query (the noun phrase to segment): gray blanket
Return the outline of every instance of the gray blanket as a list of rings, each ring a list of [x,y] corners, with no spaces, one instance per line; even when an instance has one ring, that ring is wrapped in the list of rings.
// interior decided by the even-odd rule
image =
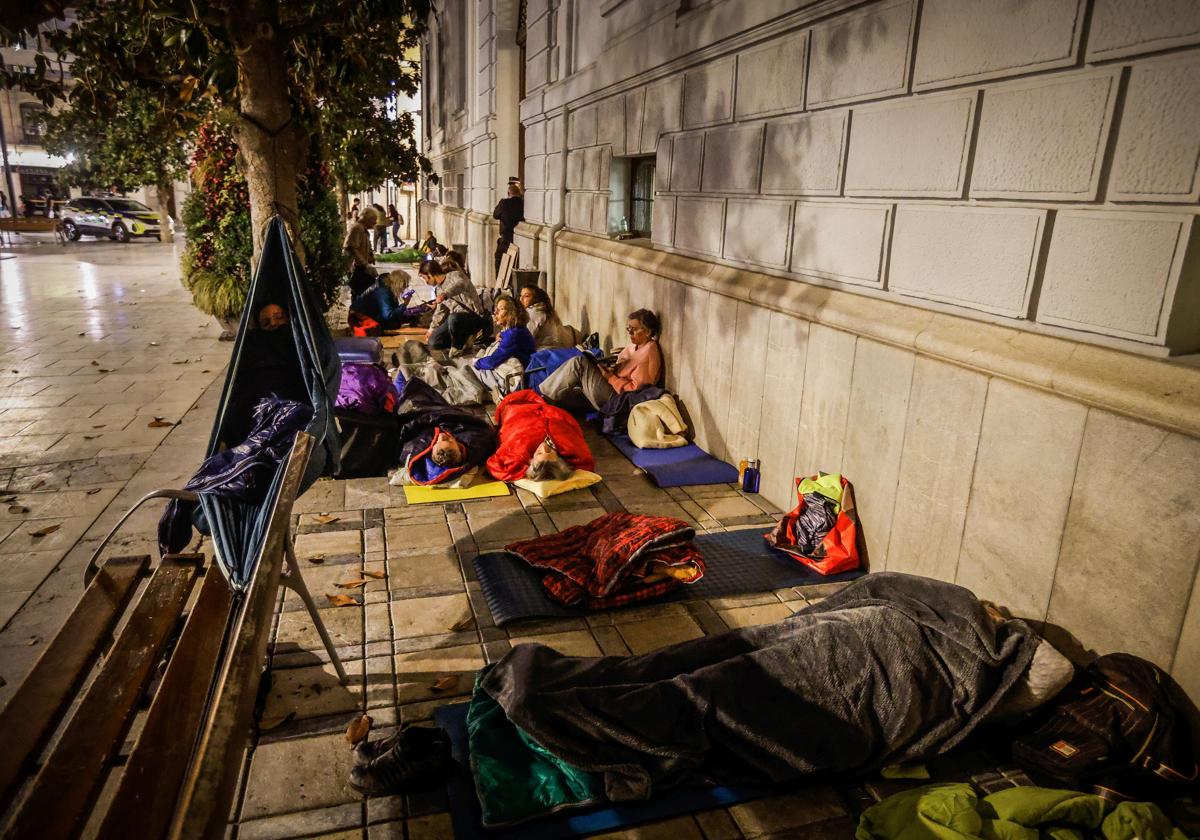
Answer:
[[[953,747],[968,735],[1024,673],[1038,640],[1026,624],[1010,620],[997,628],[971,592],[956,585],[884,571],[861,578],[836,594],[780,622],[681,643],[640,657],[570,658],[538,644],[519,645],[495,665],[481,683],[510,720],[557,757],[577,767],[604,774],[606,796],[613,801],[646,799],[655,787],[682,784],[776,783],[815,773],[855,774],[893,763],[929,758]]]

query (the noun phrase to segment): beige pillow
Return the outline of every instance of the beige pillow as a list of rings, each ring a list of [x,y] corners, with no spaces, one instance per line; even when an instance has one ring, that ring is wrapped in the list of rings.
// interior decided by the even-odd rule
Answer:
[[[528,478],[522,478],[513,482],[514,485],[533,493],[543,499],[573,490],[585,488],[601,481],[601,476],[589,471],[576,469],[568,478],[561,480],[536,481]]]
[[[1068,685],[1074,676],[1074,665],[1048,641],[1040,639],[1031,662],[1020,679],[1014,684],[988,717],[993,720],[1017,718],[1029,713],[1054,697]]]

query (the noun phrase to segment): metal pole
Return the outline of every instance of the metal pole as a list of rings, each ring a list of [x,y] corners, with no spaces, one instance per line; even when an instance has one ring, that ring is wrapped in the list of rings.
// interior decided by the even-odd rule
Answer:
[[[8,204],[11,217],[16,218],[17,214],[14,185],[11,168],[9,164],[8,152],[3,115],[4,108],[0,108],[0,155],[2,159],[8,195]],[[11,103],[11,93],[6,92],[6,105]]]

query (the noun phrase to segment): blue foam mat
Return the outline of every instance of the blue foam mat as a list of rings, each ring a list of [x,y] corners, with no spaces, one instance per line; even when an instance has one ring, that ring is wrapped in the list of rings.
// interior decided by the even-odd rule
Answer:
[[[451,742],[452,754],[461,769],[447,782],[447,793],[454,832],[456,840],[557,840],[616,829],[710,809],[724,807],[770,795],[777,789],[752,786],[691,787],[668,789],[648,801],[589,806],[557,812],[506,828],[486,829],[481,826],[481,809],[470,771],[468,735],[466,723],[469,703],[458,703],[438,708],[434,714],[435,721],[447,732]]]
[[[662,488],[695,485],[735,483],[738,477],[737,468],[710,455],[694,444],[668,449],[643,449],[636,447],[627,434],[608,436],[609,440],[636,466],[646,471],[658,486]]]
[[[651,602],[640,602],[629,605],[721,597],[833,582],[851,581],[865,573],[862,569],[825,577],[766,543],[763,536],[769,529],[767,525],[738,531],[698,535],[693,542],[703,555],[707,569],[703,578],[694,584],[683,586]],[[496,625],[500,627],[524,619],[585,616],[589,611],[579,607],[564,607],[548,597],[542,584],[543,572],[528,565],[513,553],[500,551],[481,554],[474,559],[473,565],[483,593]]]

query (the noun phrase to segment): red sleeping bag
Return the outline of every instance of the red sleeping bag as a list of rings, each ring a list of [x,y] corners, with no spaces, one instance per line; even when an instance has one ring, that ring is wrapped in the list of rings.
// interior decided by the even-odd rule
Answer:
[[[813,521],[820,522],[822,517],[811,516],[818,511],[805,510],[810,504],[800,488],[804,478],[796,478],[798,505],[784,516],[773,531],[765,536],[767,542],[823,575],[831,575],[858,569],[862,565],[859,541],[861,532],[851,483],[839,475],[842,490],[841,500],[831,526],[822,535],[813,531]]]
[[[566,410],[547,404],[540,395],[529,388],[507,395],[498,405],[495,414],[495,421],[499,428],[499,446],[487,462],[488,471],[497,480],[509,482],[522,478],[536,449],[547,437],[551,438],[560,457],[575,469],[594,470],[595,462],[578,423]]]

